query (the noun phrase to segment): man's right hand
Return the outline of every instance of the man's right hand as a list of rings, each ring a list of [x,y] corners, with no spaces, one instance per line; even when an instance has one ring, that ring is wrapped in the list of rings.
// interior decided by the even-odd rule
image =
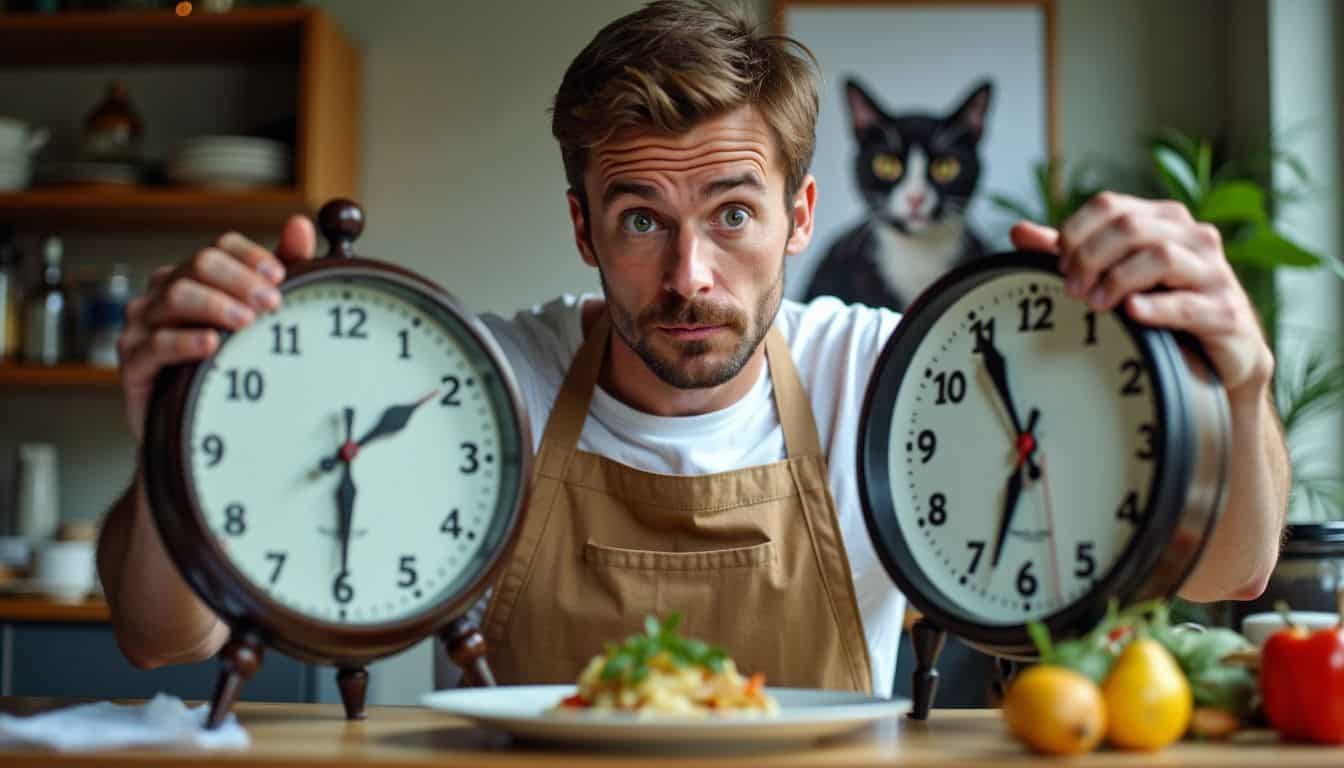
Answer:
[[[148,403],[158,371],[166,365],[199,360],[211,355],[219,346],[218,329],[236,331],[252,323],[258,314],[278,308],[281,297],[276,287],[284,278],[286,264],[312,259],[316,246],[316,232],[310,219],[296,215],[287,221],[274,253],[236,233],[230,232],[180,265],[161,268],[151,276],[147,293],[128,303],[125,327],[118,341],[121,380],[127,421],[138,446],[142,442]]]

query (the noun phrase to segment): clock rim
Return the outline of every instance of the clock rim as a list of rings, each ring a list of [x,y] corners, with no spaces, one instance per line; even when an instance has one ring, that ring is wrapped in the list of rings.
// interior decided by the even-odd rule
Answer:
[[[530,420],[515,376],[497,341],[482,322],[455,297],[432,280],[407,269],[372,259],[356,257],[309,261],[291,267],[279,290],[284,294],[319,281],[349,278],[382,280],[422,295],[460,323],[493,365],[519,436],[516,491],[494,548],[485,565],[453,598],[438,601],[404,619],[376,624],[348,624],[322,621],[291,609],[266,595],[238,570],[215,542],[187,479],[190,451],[187,422],[194,393],[200,388],[202,367],[213,362],[224,346],[202,361],[165,367],[156,378],[141,453],[147,500],[166,549],[189,587],[234,631],[259,631],[265,643],[298,658],[321,664],[362,664],[391,655],[445,629],[456,618],[465,614],[496,579],[520,533],[520,522],[531,492],[533,455]]]
[[[1026,658],[1035,652],[1026,624],[989,624],[978,622],[941,603],[939,596],[954,607],[956,602],[921,572],[897,524],[887,471],[890,428],[897,392],[911,358],[927,332],[947,308],[973,289],[1001,274],[1032,270],[1060,277],[1057,256],[1038,251],[1009,251],[978,258],[947,272],[911,304],[884,345],[871,373],[861,409],[856,461],[861,505],[870,538],[883,566],[910,603],[935,625],[966,640],[969,644],[1000,655]],[[1104,616],[1110,596],[1122,602],[1173,594],[1198,561],[1222,507],[1221,492],[1204,519],[1184,520],[1192,514],[1183,503],[1197,476],[1191,461],[1199,431],[1187,406],[1200,395],[1189,391],[1179,368],[1185,364],[1175,333],[1138,324],[1121,307],[1112,311],[1129,334],[1153,376],[1159,436],[1154,440],[1155,468],[1141,522],[1110,570],[1087,593],[1040,620],[1055,635],[1067,635],[1092,626]],[[1172,538],[1183,528],[1201,529],[1197,547],[1173,565],[1169,563]],[[1216,459],[1225,478],[1227,419],[1225,399],[1220,399],[1221,409],[1214,415],[1223,445]],[[1204,361],[1201,351],[1186,340],[1185,351]],[[1211,364],[1201,374],[1216,381]],[[882,429],[873,427],[874,416],[882,417]],[[1153,512],[1156,508],[1168,510],[1160,520]],[[893,393],[882,402],[884,388]]]

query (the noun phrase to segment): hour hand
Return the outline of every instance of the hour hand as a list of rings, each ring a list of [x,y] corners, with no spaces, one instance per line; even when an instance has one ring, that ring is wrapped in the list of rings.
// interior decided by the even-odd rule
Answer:
[[[357,443],[360,447],[364,446],[378,438],[395,434],[404,428],[415,411],[423,404],[437,395],[438,390],[433,390],[415,402],[392,406],[386,409],[380,417],[378,423],[360,438]]]
[[[1015,431],[1019,435],[1023,434],[1022,424],[1014,404],[1007,378],[1006,362],[992,340],[985,338],[981,342],[980,349],[985,366],[996,391],[1008,413]]]

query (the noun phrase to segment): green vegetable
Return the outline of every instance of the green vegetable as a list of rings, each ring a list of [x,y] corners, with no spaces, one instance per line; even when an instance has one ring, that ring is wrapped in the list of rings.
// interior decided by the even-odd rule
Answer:
[[[649,674],[648,662],[664,652],[676,667],[700,666],[720,673],[727,658],[726,652],[719,647],[694,639],[682,637],[678,632],[682,615],[674,612],[661,622],[654,616],[645,617],[645,634],[629,636],[620,645],[609,643],[605,646],[606,661],[600,674],[603,681],[619,681],[632,685],[642,682]]]

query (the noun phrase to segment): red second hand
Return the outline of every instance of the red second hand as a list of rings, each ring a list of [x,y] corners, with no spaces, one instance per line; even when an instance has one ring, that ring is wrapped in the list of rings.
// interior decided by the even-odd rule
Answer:
[[[1051,496],[1048,480],[1047,461],[1043,452],[1040,456],[1041,472],[1041,483],[1044,494],[1044,502],[1048,527],[1050,531],[1050,541],[1049,546],[1052,574],[1054,578],[1054,586],[1057,602],[1062,602],[1063,598],[1058,563],[1055,526],[1053,519]]]

